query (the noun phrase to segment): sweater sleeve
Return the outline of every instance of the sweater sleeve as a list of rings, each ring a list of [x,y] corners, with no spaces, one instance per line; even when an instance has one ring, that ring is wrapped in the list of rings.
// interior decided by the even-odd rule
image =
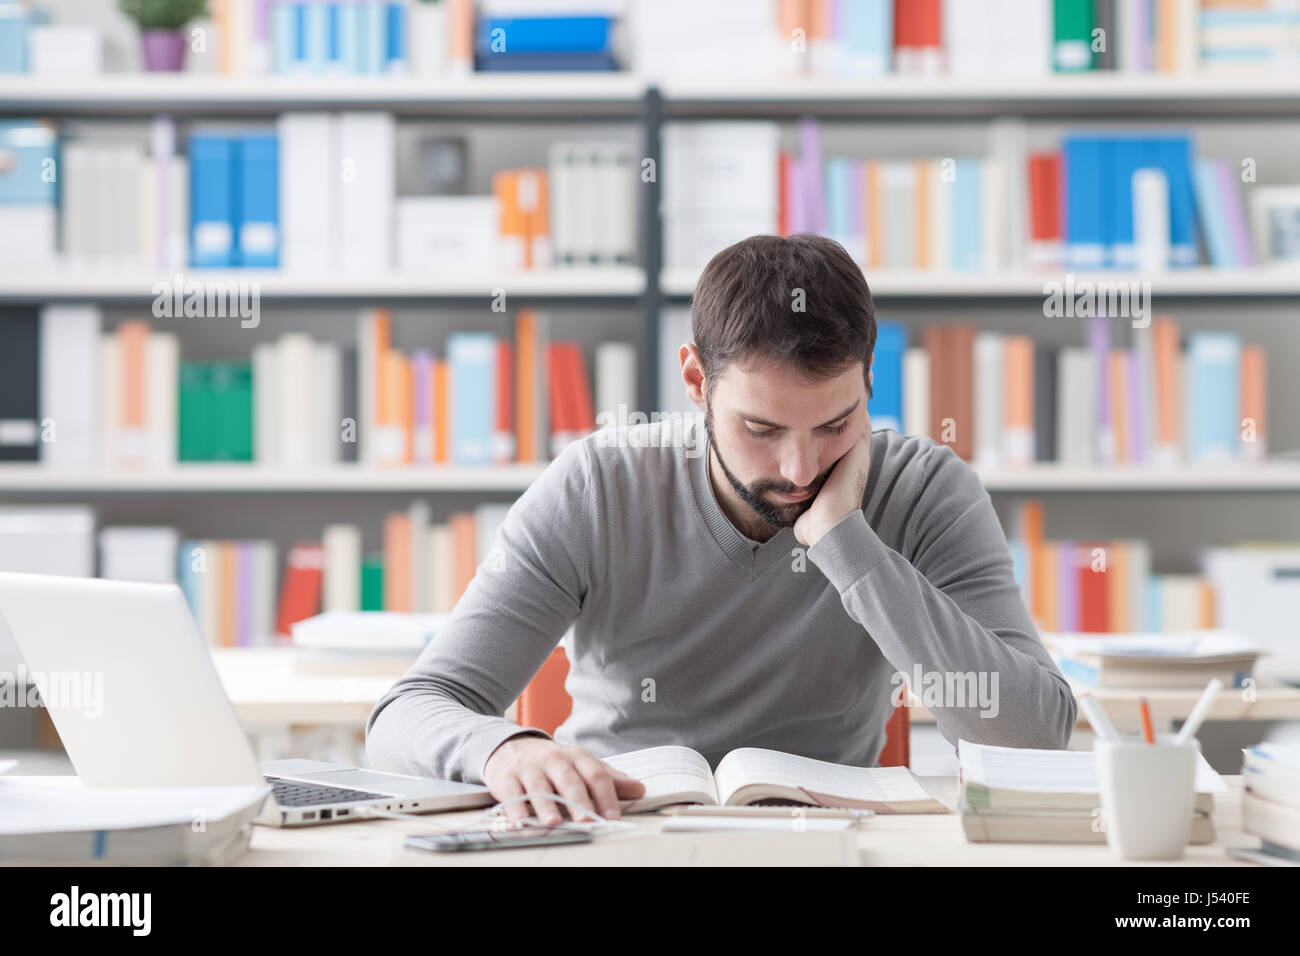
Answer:
[[[1077,704],[1069,686],[1038,637],[1015,580],[1009,549],[990,499],[975,473],[946,446],[937,445],[929,452],[922,487],[914,501],[889,505],[913,508],[903,542],[906,557],[883,544],[860,509],[842,519],[809,548],[808,555],[838,591],[844,607],[935,716],[940,732],[953,746],[960,737],[978,743],[1025,748],[1062,749],[1067,747],[1077,718]]]
[[[408,671],[377,704],[367,722],[367,753],[376,769],[482,784],[483,768],[493,751],[508,738],[527,733],[550,737],[538,728],[523,728],[502,716],[543,664],[580,611],[589,583],[587,514],[590,507],[590,454],[581,440],[567,446],[511,507],[488,554],[447,620]]]

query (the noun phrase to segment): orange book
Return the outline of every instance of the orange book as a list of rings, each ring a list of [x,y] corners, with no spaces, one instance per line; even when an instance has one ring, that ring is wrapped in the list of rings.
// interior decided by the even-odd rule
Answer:
[[[1107,551],[1108,605],[1109,630],[1113,632],[1126,632],[1135,630],[1134,609],[1134,596],[1131,592],[1131,575],[1128,545],[1120,540],[1109,543]]]
[[[409,612],[413,610],[411,597],[412,591],[412,527],[410,516],[405,513],[393,513],[385,516],[383,530],[384,567],[383,586],[384,594],[384,611]]]
[[[403,445],[402,463],[411,464],[414,460],[415,396],[415,377],[412,362],[408,356],[401,355],[401,371],[402,391],[398,417]]]
[[[500,205],[500,236],[505,260],[504,265],[508,268],[522,268],[526,265],[527,247],[524,217],[519,202],[519,172],[514,170],[502,170],[493,175],[493,193]]]
[[[1176,68],[1175,41],[1176,35],[1175,24],[1177,0],[1157,0],[1155,34],[1158,47],[1157,69],[1162,72],[1170,72]]]
[[[1243,440],[1243,457],[1250,459],[1262,459],[1267,453],[1267,356],[1264,349],[1257,345],[1246,345],[1241,350],[1240,410],[1243,439],[1250,438],[1254,440]]]
[[[236,546],[233,541],[221,541],[219,547],[220,576],[219,583],[219,645],[224,646],[236,646],[235,627],[236,610],[235,605],[235,592],[237,577],[235,564]]]
[[[931,267],[930,256],[931,243],[930,228],[931,223],[930,206],[938,198],[931,195],[934,184],[930,173],[929,162],[919,160],[916,164],[917,177],[915,217],[916,235],[915,261],[918,268],[925,269]]]
[[[809,39],[819,39],[831,36],[831,19],[830,0],[806,0],[807,6],[807,35]]]
[[[434,364],[435,442],[435,462],[445,464],[449,459],[450,437],[450,420],[449,408],[450,384],[449,379],[450,373],[449,364],[446,359],[437,359]]]
[[[1127,358],[1126,350],[1112,349],[1107,357],[1108,365],[1107,381],[1111,394],[1111,414],[1115,435],[1116,463],[1131,462],[1130,449],[1130,421],[1132,396],[1129,396]]]
[[[863,214],[869,236],[869,263],[872,268],[878,268],[882,265],[883,241],[883,225],[879,214],[880,208],[879,167],[876,161],[865,162],[866,178],[863,191],[864,210]]]
[[[1033,578],[1033,614],[1042,629],[1049,631],[1060,631],[1059,567],[1061,559],[1060,547],[1054,542],[1044,540],[1037,550]]]
[[[217,35],[218,55],[218,66],[221,73],[229,75],[234,72],[233,67],[233,46],[234,40],[232,35],[230,9],[231,0],[214,0],[212,14],[215,31]]]
[[[526,244],[525,268],[540,268],[550,265],[549,206],[549,180],[546,170],[538,168],[521,170],[519,185],[519,203],[523,214]]]
[[[122,425],[128,429],[142,429],[145,425],[145,392],[147,349],[151,330],[148,322],[133,320],[120,323],[117,330],[120,345],[122,366]]]
[[[535,407],[537,359],[537,321],[535,313],[530,309],[522,309],[516,318],[516,411],[517,461],[530,462],[539,460],[536,411]]]
[[[779,0],[778,11],[778,19],[782,42],[787,44],[792,41],[795,30],[804,30],[806,35],[810,28],[810,21],[809,0]]]
[[[501,463],[512,461],[515,457],[514,411],[513,406],[513,345],[508,341],[504,339],[498,341],[496,355],[496,419],[494,425],[494,462]]]
[[[472,70],[473,62],[474,0],[448,0],[448,22],[447,27],[450,44],[450,65],[455,72],[465,73]]]
[[[1200,599],[1199,605],[1200,611],[1199,628],[1210,629],[1216,626],[1215,616],[1216,612],[1213,588],[1209,581],[1202,580],[1199,585]]]
[[[1004,347],[1003,452],[1008,464],[1030,464],[1034,459],[1035,422],[1034,413],[1034,340],[1028,336],[1010,335],[1005,338]]]
[[[1042,544],[1044,537],[1045,514],[1042,502],[1037,499],[1028,499],[1021,502],[1016,512],[1018,537],[1027,544],[1037,546]]]
[[[1156,437],[1156,456],[1158,460],[1167,460],[1177,456],[1180,443],[1180,432],[1179,421],[1181,413],[1179,381],[1180,349],[1180,335],[1177,323],[1171,318],[1156,318],[1151,325],[1154,338],[1153,358],[1155,367]]]
[[[448,522],[452,537],[453,564],[452,597],[453,603],[458,602],[467,589],[474,576],[477,565],[477,553],[476,526],[473,514],[468,512],[458,512],[449,516]]]
[[[411,460],[413,395],[410,383],[411,376],[409,362],[402,353],[390,349],[384,356],[382,377],[380,381],[378,415],[380,442],[380,453],[377,459],[378,464],[401,464]]]

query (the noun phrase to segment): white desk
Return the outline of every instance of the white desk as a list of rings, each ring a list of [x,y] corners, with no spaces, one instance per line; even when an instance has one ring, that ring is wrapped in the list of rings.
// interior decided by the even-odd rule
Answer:
[[[401,850],[403,836],[422,831],[419,822],[380,820],[298,829],[256,828],[249,851],[236,864],[242,866],[378,865],[420,866],[579,865],[712,865],[1061,866],[1100,866],[1129,865],[1114,858],[1106,845],[971,843],[965,839],[958,814],[878,815],[854,829],[842,832],[659,833],[666,816],[642,814],[624,818],[639,824],[639,831],[600,836],[590,844],[482,852],[440,853]],[[1241,833],[1240,776],[1224,776],[1229,792],[1215,795],[1214,817],[1215,843],[1188,847],[1184,859],[1149,864],[1159,866],[1254,866],[1226,854],[1227,846],[1259,846],[1258,839]],[[467,823],[482,812],[431,814],[429,820],[448,826]],[[933,777],[948,794],[956,794],[955,777]]]

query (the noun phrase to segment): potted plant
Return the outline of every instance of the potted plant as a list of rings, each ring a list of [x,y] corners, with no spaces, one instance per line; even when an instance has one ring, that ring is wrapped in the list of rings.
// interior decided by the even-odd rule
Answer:
[[[120,10],[137,23],[141,31],[144,68],[150,71],[179,71],[183,67],[186,48],[186,37],[182,31],[186,24],[195,19],[207,16],[207,0],[119,0]]]

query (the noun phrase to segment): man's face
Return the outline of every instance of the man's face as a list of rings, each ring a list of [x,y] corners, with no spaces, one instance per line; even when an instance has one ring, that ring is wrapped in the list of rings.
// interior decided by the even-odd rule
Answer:
[[[789,366],[773,363],[756,366],[729,365],[717,375],[706,406],[706,429],[720,465],[734,492],[764,521],[774,527],[790,527],[809,508],[836,462],[852,448],[869,424],[862,364],[858,362],[829,380],[813,382]]]

